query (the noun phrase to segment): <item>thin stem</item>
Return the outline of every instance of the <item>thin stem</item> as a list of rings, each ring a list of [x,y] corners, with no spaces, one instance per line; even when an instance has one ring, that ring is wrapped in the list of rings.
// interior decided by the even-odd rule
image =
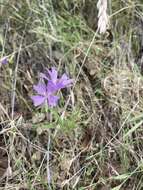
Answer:
[[[50,158],[49,153],[51,140],[50,133],[50,129],[48,132],[48,138],[47,151],[47,178],[49,189],[51,189],[51,184],[50,186],[51,182],[51,178],[50,171],[49,162]]]
[[[48,139],[47,150],[47,154],[46,152],[47,156],[47,178],[49,189],[50,190],[51,188],[51,179],[50,168],[49,164],[50,166],[50,153],[49,155],[50,151],[51,138],[50,133],[50,128],[48,131]],[[52,114],[50,111],[50,124],[52,121]]]

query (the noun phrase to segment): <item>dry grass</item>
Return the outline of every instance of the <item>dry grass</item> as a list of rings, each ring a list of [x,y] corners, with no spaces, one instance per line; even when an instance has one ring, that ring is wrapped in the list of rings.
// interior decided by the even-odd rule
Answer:
[[[141,55],[142,47],[142,43],[140,43],[140,36],[142,29],[142,16],[143,12],[141,3],[133,1],[109,4],[108,6],[111,24],[111,28],[102,36],[98,35],[98,31],[106,30],[107,22],[103,23],[104,18],[99,13],[99,21],[103,26],[97,25],[98,30],[95,32],[90,28],[86,24],[80,10],[84,7],[85,12],[87,3],[92,6],[93,1],[69,1],[54,2],[46,0],[41,2],[35,2],[25,1],[21,2],[13,1],[1,1],[2,5],[0,13],[3,17],[1,21],[2,28],[0,33],[1,57],[6,55],[9,59],[9,64],[0,67],[0,83],[1,87],[0,116],[0,190],[47,190],[51,189],[55,190],[60,189],[97,190],[142,190],[143,186],[142,180],[143,168],[142,155],[143,157],[143,132],[142,128],[143,124],[143,84]],[[37,82],[39,72],[46,68],[54,65],[59,68],[60,73],[67,72],[75,81],[74,87],[67,91],[63,91],[61,101],[58,107],[54,110],[52,120],[39,109],[34,108],[29,97],[33,92],[32,88],[33,84]],[[93,17],[98,19],[98,11],[96,15],[88,15]],[[105,6],[103,11],[107,11]]]
[[[107,0],[99,0],[97,4],[98,12],[98,29],[100,33],[105,33],[107,29],[107,26],[109,21],[107,13]]]

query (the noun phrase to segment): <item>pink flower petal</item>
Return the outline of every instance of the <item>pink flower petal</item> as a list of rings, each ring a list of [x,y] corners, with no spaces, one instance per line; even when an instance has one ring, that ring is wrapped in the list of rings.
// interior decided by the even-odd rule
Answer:
[[[34,106],[38,106],[44,103],[46,98],[42,96],[34,95],[36,96],[31,96],[31,98],[34,104]]]
[[[53,68],[52,66],[51,70],[48,70],[49,76],[50,74],[51,81],[55,84],[56,84],[58,75],[57,71],[54,66]]]
[[[62,85],[63,85],[64,88],[68,86],[72,83],[73,83],[74,80],[73,79],[69,79],[67,75],[65,74],[63,74],[61,78],[60,78],[58,83]]]
[[[49,106],[53,107],[57,106],[59,98],[58,96],[49,95],[48,98],[48,102]]]
[[[47,91],[50,95],[50,93],[55,93],[58,89],[57,90],[57,85],[55,84],[50,80],[49,79],[47,86]]]
[[[45,96],[46,94],[46,85],[43,83],[38,83],[38,84],[33,86],[34,90],[40,95],[41,95]]]

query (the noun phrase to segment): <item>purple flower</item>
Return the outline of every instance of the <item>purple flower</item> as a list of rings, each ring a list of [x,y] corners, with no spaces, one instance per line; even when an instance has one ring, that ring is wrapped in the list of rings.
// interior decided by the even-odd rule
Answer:
[[[48,70],[47,68],[47,73],[45,74],[41,73],[41,78],[45,79],[52,84],[53,84],[54,90],[57,91],[61,89],[65,88],[71,85],[72,82],[73,84],[73,79],[69,79],[67,75],[65,74],[63,74],[61,78],[58,78],[58,73],[56,69],[54,68],[56,67],[52,67],[51,70]]]
[[[2,63],[0,64],[6,65],[8,63],[8,59],[6,57],[4,58],[0,61]]]
[[[59,98],[58,96],[53,95],[53,93],[54,93],[52,84],[48,83],[47,85],[43,83],[38,83],[38,84],[33,86],[34,90],[36,91],[38,95],[32,96],[31,97],[32,101],[33,99],[34,106],[37,106],[42,105],[47,103],[50,107],[53,107],[57,105]]]
[[[41,78],[46,80],[45,83],[39,83],[38,85],[34,85],[34,89],[37,93],[39,95],[32,96],[31,99],[32,99],[35,106],[37,106],[42,105],[47,103],[50,107],[53,107],[57,105],[59,98],[59,97],[55,95],[58,91],[69,86],[70,86],[73,81],[71,78],[70,80],[66,74],[63,74],[61,78],[58,78],[58,73],[57,71],[53,66],[51,70],[48,70],[47,68],[47,74],[41,73]]]

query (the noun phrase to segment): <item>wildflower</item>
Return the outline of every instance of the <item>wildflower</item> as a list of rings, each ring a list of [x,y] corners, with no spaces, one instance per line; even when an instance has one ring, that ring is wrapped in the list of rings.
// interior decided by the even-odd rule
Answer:
[[[56,67],[52,67],[51,70],[48,70],[47,68],[47,73],[45,74],[41,73],[41,78],[45,79],[52,84],[53,84],[54,89],[58,91],[59,90],[67,87],[71,85],[72,82],[73,84],[73,79],[69,79],[67,75],[65,74],[62,75],[61,78],[58,78],[58,73],[56,69],[54,68]]]
[[[33,99],[34,106],[37,106],[42,105],[47,103],[50,107],[53,107],[57,105],[59,98],[58,96],[53,95],[53,94],[55,91],[52,84],[50,83],[47,84],[47,85],[44,83],[38,83],[37,85],[33,85],[35,86],[33,87],[35,91],[36,91],[38,95],[32,96],[31,97],[32,101]]]
[[[0,64],[6,65],[8,63],[8,59],[6,57],[4,58],[0,61],[2,63]]]
[[[58,91],[69,86],[70,86],[73,81],[71,78],[70,80],[66,74],[63,74],[61,78],[58,78],[58,73],[57,71],[53,66],[51,70],[48,70],[47,68],[47,74],[41,73],[41,78],[47,80],[45,82],[37,84],[39,85],[34,85],[34,89],[38,94],[39,95],[32,96],[31,99],[32,99],[35,106],[37,106],[42,105],[46,103],[51,107],[53,107],[57,105],[59,98],[59,97],[55,95]]]

